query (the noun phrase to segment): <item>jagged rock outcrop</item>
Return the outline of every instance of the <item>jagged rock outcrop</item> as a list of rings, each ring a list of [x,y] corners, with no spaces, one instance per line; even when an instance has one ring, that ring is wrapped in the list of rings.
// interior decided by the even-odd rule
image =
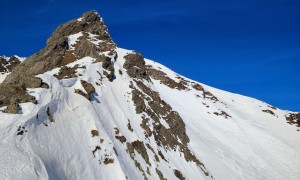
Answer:
[[[4,111],[5,113],[9,113],[14,114],[18,113],[19,109],[19,104],[17,103],[19,103],[17,99],[13,98],[11,98],[10,103],[9,102],[8,106]]]
[[[292,125],[296,125],[296,126],[300,127],[300,113],[290,113],[286,115],[285,115],[287,122]]]
[[[10,57],[0,56],[0,73],[8,73],[12,71],[12,69],[21,63],[22,60],[23,62],[23,58],[22,58],[15,56]]]
[[[149,76],[147,75],[146,70],[144,58],[140,53],[136,52],[129,54],[124,57],[126,60],[123,66],[127,71],[128,75],[133,78],[142,79],[150,80]]]
[[[168,78],[167,74],[150,66],[146,66],[146,70],[149,76],[156,80],[158,80],[162,83],[170,87],[171,88],[175,88],[179,90],[184,90],[188,89],[187,84],[183,81],[177,82],[169,77]]]
[[[75,89],[75,93],[77,93],[85,97],[86,99],[90,100],[92,99],[92,95],[95,91],[95,89],[92,84],[89,83],[83,80],[81,80],[81,83],[83,87],[86,92],[86,93],[79,89]]]
[[[4,58],[0,56],[0,72],[6,72],[6,68],[5,65],[7,64],[7,60]]]
[[[107,27],[98,13],[94,11],[89,11],[91,12],[84,13],[81,18],[72,20],[58,27],[48,40],[47,43],[46,48],[35,54],[29,57],[22,63],[14,68],[12,72],[4,81],[0,86],[0,106],[8,105],[12,96],[14,96],[22,102],[27,102],[27,100],[30,95],[26,92],[25,88],[34,88],[41,84],[33,80],[35,75],[40,74],[58,67],[64,66],[78,59],[88,56],[101,59],[101,52],[108,52],[112,55],[116,45],[112,40],[108,32]],[[75,43],[76,48],[72,49],[70,42],[70,36],[78,33],[82,34]],[[70,69],[66,68],[56,76],[60,79],[65,77],[70,71]],[[112,81],[114,72],[107,74]],[[16,59],[12,59],[13,64],[17,63]],[[6,68],[11,69],[12,65]],[[2,63],[5,60],[0,59]],[[74,73],[71,77],[75,77]]]

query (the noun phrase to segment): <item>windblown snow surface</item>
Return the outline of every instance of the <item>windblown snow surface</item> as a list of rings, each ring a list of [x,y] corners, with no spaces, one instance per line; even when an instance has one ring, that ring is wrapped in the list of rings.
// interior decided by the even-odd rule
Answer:
[[[88,56],[67,66],[72,67],[78,64],[87,68],[78,69],[77,74],[83,75],[76,78],[58,80],[52,75],[58,72],[57,69],[37,76],[49,85],[49,89],[38,88],[27,90],[38,99],[37,105],[30,103],[21,104],[22,113],[16,115],[0,113],[0,179],[112,179],[144,179],[124,148],[122,143],[115,138],[115,128],[119,129],[121,135],[125,136],[128,141],[140,140],[149,143],[154,149],[158,149],[157,145],[148,140],[140,126],[141,120],[141,115],[136,114],[135,107],[131,97],[130,81],[134,81],[125,73],[121,74],[117,73],[114,81],[110,82],[106,79],[100,81],[98,71],[102,71],[101,63],[91,63],[95,60]],[[190,139],[189,147],[207,168],[213,177],[206,177],[195,164],[184,161],[179,152],[170,153],[162,151],[165,158],[169,163],[164,161],[154,162],[154,158],[150,158],[151,166],[146,175],[148,179],[160,179],[154,169],[158,167],[166,179],[176,179],[173,172],[175,168],[181,171],[186,179],[234,179],[238,180],[247,179],[259,180],[272,179],[282,179],[295,180],[300,179],[300,135],[296,127],[286,123],[284,115],[289,112],[273,108],[274,116],[261,110],[270,109],[269,105],[258,100],[223,91],[201,84],[206,89],[218,98],[220,102],[215,102],[205,99],[194,97],[200,93],[192,88],[188,91],[181,91],[173,89],[151,78],[152,82],[147,85],[155,91],[179,113],[186,125],[187,133]],[[83,89],[79,80],[84,80],[92,84],[96,90],[91,101],[78,94],[74,93],[74,89]],[[178,75],[169,69],[160,64],[150,60],[146,60],[146,64],[166,73],[169,77],[175,80]],[[118,58],[114,64],[115,69],[126,72],[123,68],[124,56],[131,51],[117,48]],[[141,156],[134,157],[146,173],[146,164]],[[114,163],[107,164],[99,163],[102,158],[109,158],[114,159]],[[222,110],[232,117],[226,118],[214,114],[214,113]],[[46,111],[48,106],[55,122],[50,122]],[[92,137],[91,130],[97,130],[101,135]],[[101,151],[92,152],[99,144],[102,140]],[[133,131],[127,130],[129,119]],[[148,148],[147,150],[148,155],[152,153]],[[23,135],[16,135],[22,131]]]

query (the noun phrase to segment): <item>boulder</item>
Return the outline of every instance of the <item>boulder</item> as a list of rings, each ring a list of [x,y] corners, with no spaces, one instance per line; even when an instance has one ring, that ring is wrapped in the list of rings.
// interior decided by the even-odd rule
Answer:
[[[127,73],[130,77],[139,79],[143,79],[150,80],[146,72],[145,65],[144,57],[139,53],[135,52],[136,53],[129,54],[124,57],[126,61],[125,62],[123,66],[127,71]]]
[[[16,98],[12,98],[9,104],[5,110],[3,111],[6,113],[17,114],[19,110],[19,104],[17,99]]]

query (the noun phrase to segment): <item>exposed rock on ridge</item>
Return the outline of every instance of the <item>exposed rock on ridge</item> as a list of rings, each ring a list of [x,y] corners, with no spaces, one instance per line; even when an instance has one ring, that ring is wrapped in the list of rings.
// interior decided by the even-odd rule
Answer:
[[[11,72],[13,68],[20,64],[23,59],[20,58],[16,56],[8,57],[0,56],[0,73],[7,73]]]
[[[144,58],[140,53],[136,52],[129,54],[124,57],[126,60],[123,66],[127,71],[128,75],[133,78],[142,79],[150,80],[149,76],[147,75],[145,63]]]
[[[107,27],[98,13],[94,11],[89,11],[91,12],[84,13],[81,18],[72,20],[58,27],[49,39],[48,39],[46,48],[35,54],[29,57],[22,63],[14,68],[12,72],[4,81],[0,86],[0,106],[6,106],[10,104],[12,95],[20,102],[35,102],[27,99],[35,99],[26,92],[26,88],[32,88],[41,87],[42,83],[35,83],[39,80],[34,76],[59,67],[60,67],[72,62],[76,61],[76,59],[82,58],[88,56],[101,59],[101,52],[108,52],[113,55],[116,45],[112,40],[108,32]],[[75,44],[76,48],[73,50],[70,46],[68,36],[75,34],[81,32],[83,37],[79,37]],[[2,63],[4,59],[0,59]],[[95,38],[97,41],[93,41]]]

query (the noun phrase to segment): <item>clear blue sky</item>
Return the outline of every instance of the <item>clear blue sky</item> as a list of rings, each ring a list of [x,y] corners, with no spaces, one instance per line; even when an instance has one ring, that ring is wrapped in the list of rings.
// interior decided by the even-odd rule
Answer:
[[[0,0],[0,53],[9,56],[15,54],[22,56],[28,56],[43,48],[47,39],[57,26],[66,21],[80,16],[83,12],[94,9],[98,11],[104,19],[115,42],[121,47],[128,49],[132,49],[142,52],[144,56],[166,65],[178,73],[214,87],[256,98],[283,109],[300,111],[300,0],[216,0],[212,1],[206,0],[129,0],[109,0],[105,1],[97,0],[90,1],[78,0],[21,0]]]

